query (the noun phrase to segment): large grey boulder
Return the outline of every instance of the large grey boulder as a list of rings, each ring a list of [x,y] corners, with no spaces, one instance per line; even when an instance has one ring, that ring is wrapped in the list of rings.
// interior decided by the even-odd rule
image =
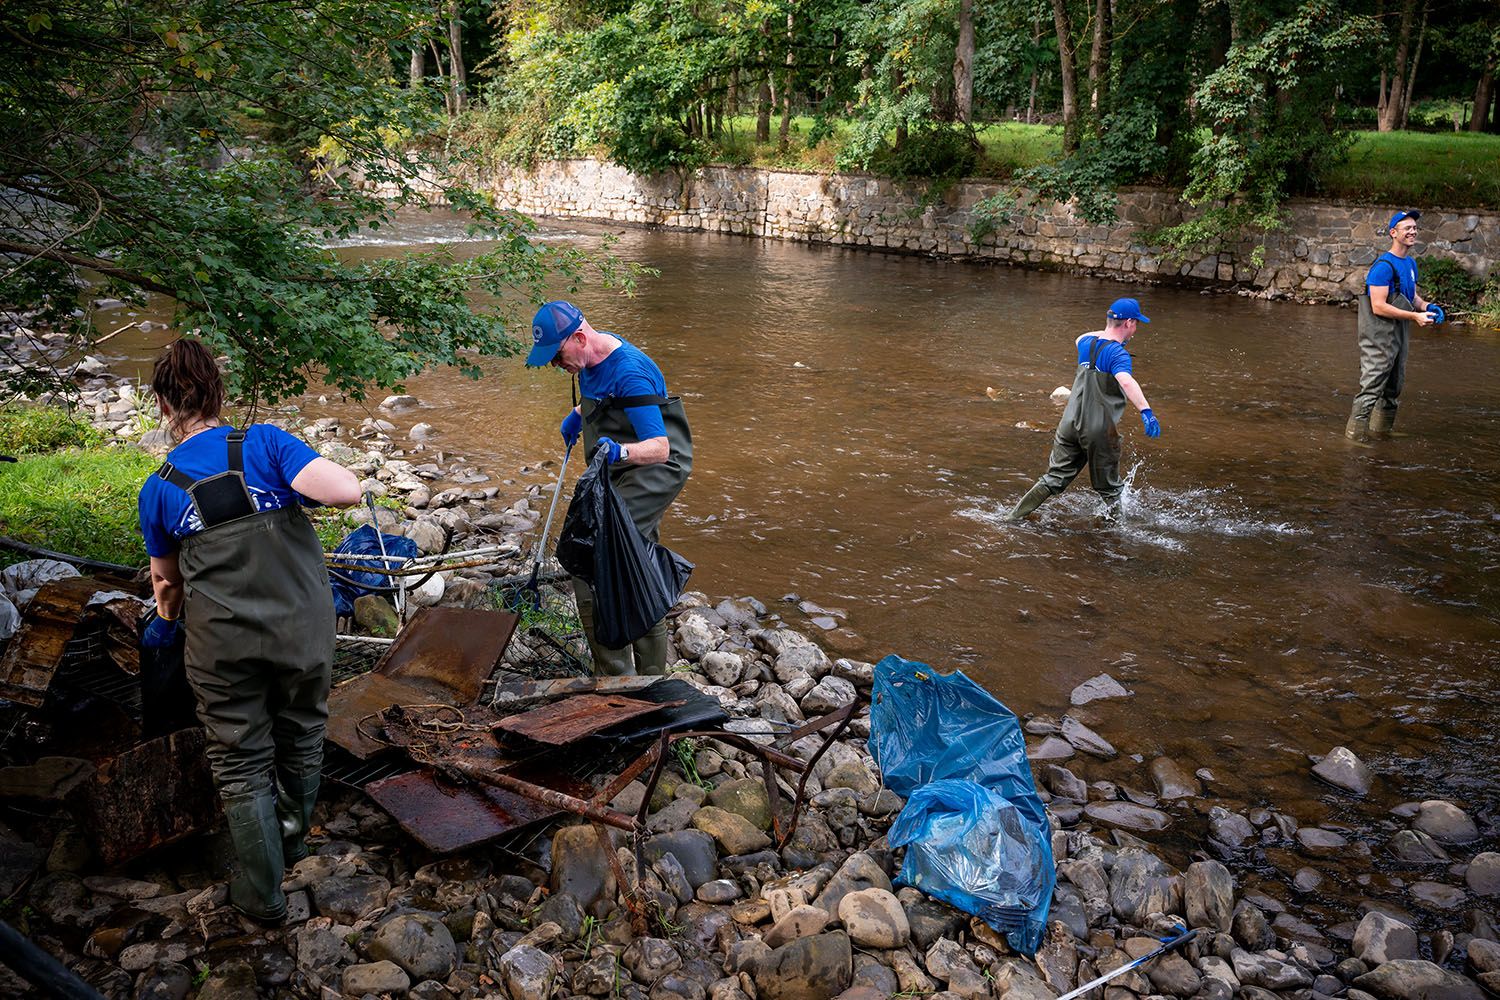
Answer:
[[[1341,746],[1336,746],[1312,768],[1313,774],[1328,783],[1357,795],[1365,795],[1369,790],[1373,782],[1373,775],[1365,764],[1348,748]]]
[[[1429,800],[1422,802],[1412,824],[1414,828],[1429,835],[1440,843],[1450,845],[1468,844],[1478,839],[1479,833],[1476,825],[1466,812],[1452,803],[1442,800]]]
[[[798,939],[773,950],[756,963],[753,974],[759,1000],[824,1000],[837,995],[847,988],[852,976],[852,952],[848,936],[842,930]]]
[[[1233,915],[1233,879],[1227,868],[1215,860],[1192,863],[1185,872],[1184,897],[1185,913],[1189,927],[1205,928],[1223,932],[1231,931]]]
[[[1110,901],[1114,912],[1123,922],[1134,923],[1152,913],[1180,912],[1182,899],[1181,879],[1153,854],[1140,848],[1130,847],[1119,851],[1110,873],[1109,888]]]
[[[458,952],[452,933],[442,921],[423,913],[405,913],[388,918],[379,925],[367,949],[371,959],[389,961],[399,966],[416,982],[430,979],[443,980],[457,968]]]
[[[886,950],[904,946],[912,936],[906,913],[897,897],[886,889],[873,888],[847,893],[839,903],[838,916],[855,945]]]
[[[1393,960],[1416,958],[1418,954],[1418,938],[1414,929],[1408,924],[1380,911],[1371,911],[1361,919],[1356,929],[1352,944],[1352,951],[1354,955],[1372,966],[1377,966]]]
[[[1484,992],[1477,984],[1467,978],[1421,959],[1399,959],[1385,963],[1374,970],[1355,979],[1352,985],[1384,1000],[1484,1000]]]
[[[1229,956],[1236,976],[1245,986],[1255,986],[1274,991],[1294,989],[1312,985],[1313,977],[1308,971],[1293,963],[1281,961],[1268,955],[1249,952],[1236,948]]]
[[[1479,895],[1493,897],[1500,896],[1500,853],[1484,852],[1475,856],[1470,864],[1465,876],[1466,882],[1470,890]]]
[[[581,824],[560,829],[553,835],[550,886],[552,893],[569,893],[586,910],[594,904],[607,898],[612,899],[617,890],[608,855],[591,825]]]

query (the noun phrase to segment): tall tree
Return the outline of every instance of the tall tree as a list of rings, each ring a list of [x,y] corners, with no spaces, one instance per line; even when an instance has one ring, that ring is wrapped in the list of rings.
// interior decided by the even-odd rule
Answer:
[[[1395,43],[1392,57],[1388,67],[1382,65],[1377,113],[1377,130],[1383,132],[1394,131],[1402,121],[1413,20],[1415,12],[1416,0],[1401,0],[1400,12],[1394,39]]]
[[[1072,21],[1066,0],[1052,0],[1054,23],[1058,45],[1060,75],[1062,88],[1063,150],[1065,154],[1073,154],[1079,147],[1081,126],[1079,112],[1076,60],[1076,46],[1073,34]]]
[[[953,69],[955,116],[960,122],[969,123],[973,120],[973,100],[975,43],[973,9],[973,0],[960,0],[959,7],[958,38]]]
[[[1090,87],[1090,107],[1096,116],[1102,116],[1108,109],[1108,98],[1111,52],[1113,33],[1113,0],[1096,0],[1094,9],[1092,41],[1088,78]]]
[[[89,316],[74,309],[97,294],[92,281],[125,296],[161,295],[176,304],[175,322],[227,356],[231,386],[239,393],[273,401],[302,392],[312,380],[361,397],[372,386],[393,386],[431,365],[452,365],[477,376],[476,355],[514,352],[521,345],[505,332],[555,280],[575,282],[584,259],[528,240],[529,222],[495,210],[456,182],[443,191],[447,205],[473,214],[475,234],[500,241],[487,251],[462,257],[440,247],[396,258],[346,262],[325,245],[384,226],[398,206],[423,200],[414,182],[429,162],[403,148],[405,137],[435,129],[440,113],[426,92],[400,86],[390,70],[390,47],[411,44],[428,14],[422,3],[309,0],[287,4],[226,4],[216,0],[13,0],[0,8],[0,201],[0,251],[9,257],[0,280],[0,304],[34,310],[82,341],[93,335]],[[44,384],[48,373],[30,371],[19,390]],[[491,293],[484,306],[470,305],[473,288]],[[383,187],[391,202],[367,193],[366,184]]]

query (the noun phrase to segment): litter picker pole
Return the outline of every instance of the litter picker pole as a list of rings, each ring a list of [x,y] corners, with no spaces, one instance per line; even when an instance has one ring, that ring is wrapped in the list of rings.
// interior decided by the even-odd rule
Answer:
[[[1179,932],[1175,937],[1161,939],[1163,943],[1153,951],[1093,980],[1062,996],[1057,1000],[1072,1000],[1127,972],[1137,968],[1155,958],[1193,939],[1197,933],[1197,929],[1183,929],[1179,927]]]
[[[563,488],[567,466],[571,453],[571,444],[566,448],[543,531],[536,543],[533,567],[528,581],[521,591],[525,602],[532,608],[539,608],[541,603],[538,585],[538,579],[546,543],[557,505]]]

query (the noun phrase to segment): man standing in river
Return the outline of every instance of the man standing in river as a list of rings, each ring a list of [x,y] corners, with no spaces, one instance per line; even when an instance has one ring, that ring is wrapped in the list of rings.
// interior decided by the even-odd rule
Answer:
[[[1120,298],[1108,307],[1105,330],[1081,335],[1075,341],[1078,369],[1066,407],[1056,430],[1048,471],[1015,506],[1008,519],[1015,522],[1027,516],[1052,496],[1064,490],[1088,463],[1092,485],[1112,514],[1118,510],[1123,485],[1119,475],[1120,441],[1118,426],[1127,399],[1139,410],[1147,437],[1158,437],[1162,430],[1132,372],[1132,358],[1124,346],[1135,334],[1139,323],[1150,323],[1135,298]]]
[[[1391,241],[1390,249],[1375,259],[1366,276],[1364,293],[1359,297],[1357,326],[1360,361],[1360,383],[1344,433],[1352,440],[1361,441],[1372,435],[1387,435],[1392,431],[1404,378],[1412,321],[1423,327],[1445,320],[1441,307],[1426,302],[1417,291],[1417,266],[1410,254],[1416,243],[1420,211],[1398,211],[1388,221],[1387,232]]]
[[[649,541],[657,542],[661,518],[686,483],[692,464],[691,434],[680,399],[668,396],[662,371],[645,353],[615,334],[594,330],[575,306],[563,300],[544,304],[534,317],[532,330],[534,345],[525,363],[530,367],[553,365],[577,376],[582,403],[568,412],[559,429],[568,448],[582,436],[587,455],[602,445],[606,449],[612,484],[628,508],[637,528]],[[595,637],[593,593],[586,583],[575,578],[574,587],[580,617],[593,655],[595,673],[609,675],[664,674],[668,647],[665,620],[657,622],[645,636],[623,649],[604,648]]]

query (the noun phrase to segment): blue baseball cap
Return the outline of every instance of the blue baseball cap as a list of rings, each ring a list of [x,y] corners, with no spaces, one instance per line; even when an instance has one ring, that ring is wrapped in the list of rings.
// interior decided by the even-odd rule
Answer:
[[[573,305],[566,301],[559,300],[546,303],[534,315],[532,327],[533,346],[526,360],[527,367],[539,367],[548,365],[556,355],[563,340],[579,329],[584,319],[582,313]]]
[[[1414,210],[1402,210],[1393,214],[1387,226],[1387,231],[1393,229],[1402,221],[1409,218],[1413,220],[1419,219],[1421,215],[1420,211]]]
[[[1109,318],[1117,320],[1136,320],[1143,323],[1150,323],[1149,318],[1142,314],[1139,302],[1133,298],[1119,298],[1112,303],[1107,312]]]

